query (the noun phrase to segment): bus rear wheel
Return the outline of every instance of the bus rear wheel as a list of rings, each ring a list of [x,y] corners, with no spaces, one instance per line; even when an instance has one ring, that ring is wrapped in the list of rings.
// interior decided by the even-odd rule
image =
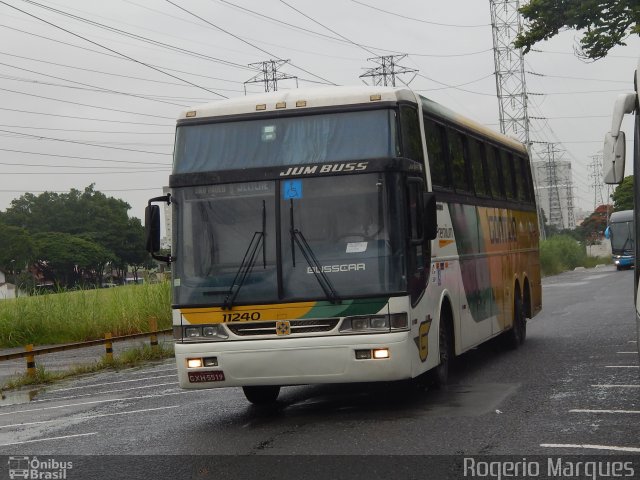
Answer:
[[[247,400],[254,405],[268,405],[276,402],[280,391],[280,386],[244,386],[242,389]]]
[[[526,318],[522,301],[518,296],[514,303],[514,316],[512,328],[504,334],[505,346],[509,349],[516,349],[524,343],[526,339]]]

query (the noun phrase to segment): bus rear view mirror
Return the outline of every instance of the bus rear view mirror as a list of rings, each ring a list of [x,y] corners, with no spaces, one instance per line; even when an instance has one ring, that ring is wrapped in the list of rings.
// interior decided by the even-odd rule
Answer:
[[[153,254],[160,250],[160,208],[156,205],[148,205],[145,209],[145,247],[148,252]]]
[[[156,205],[152,205],[152,202],[162,201],[167,203],[167,205],[171,205],[171,195],[167,193],[167,195],[150,199],[146,208],[145,209],[145,247],[154,259],[165,262],[170,263],[175,259],[170,256],[161,256],[156,254],[160,249],[160,207]]]
[[[620,184],[623,180],[624,176],[626,144],[625,135],[623,131],[619,131],[616,137],[610,132],[605,135],[603,154],[603,176],[605,184]]]

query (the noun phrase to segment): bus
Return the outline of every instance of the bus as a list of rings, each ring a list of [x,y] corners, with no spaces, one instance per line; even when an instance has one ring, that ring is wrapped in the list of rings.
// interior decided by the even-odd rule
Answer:
[[[635,180],[640,178],[640,58],[633,79],[633,91],[625,94],[620,94],[615,101],[612,117],[611,130],[605,136],[603,152],[603,172],[604,182],[608,184],[620,184],[624,178],[626,154],[626,140],[625,133],[620,130],[625,114],[635,114],[635,119],[633,129],[633,172]],[[636,308],[637,333],[638,341],[638,351],[640,355],[640,297],[638,293],[640,269],[635,268],[634,279],[634,301]],[[637,216],[640,208],[640,183],[636,180],[633,187],[634,205],[633,215],[634,219],[633,225],[634,231],[634,238],[639,238],[638,233],[640,222]],[[637,242],[635,242],[635,259],[639,255]]]
[[[145,214],[147,249],[158,259],[171,262],[173,326],[179,383],[182,388],[242,387],[248,402],[264,405],[276,401],[282,386],[328,383],[376,382],[414,379],[421,384],[445,384],[452,358],[500,334],[512,349],[525,342],[527,321],[541,310],[541,289],[538,221],[527,148],[520,143],[461,116],[409,89],[365,86],[300,89],[219,101],[184,111],[177,122],[173,167],[167,195],[150,199]],[[160,255],[160,202],[171,206],[172,250],[169,256]]]
[[[612,213],[607,227],[605,231],[605,237],[610,240],[612,252],[612,260],[618,270],[627,269],[634,267],[635,249],[635,240],[634,229],[633,210],[626,210]]]

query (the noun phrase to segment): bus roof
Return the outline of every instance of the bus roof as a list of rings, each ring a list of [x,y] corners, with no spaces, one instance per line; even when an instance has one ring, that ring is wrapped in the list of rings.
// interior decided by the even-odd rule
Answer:
[[[188,115],[188,112],[195,112],[195,118],[203,118],[263,112],[298,110],[302,111],[306,108],[325,107],[340,105],[361,104],[380,102],[396,102],[402,100],[417,103],[416,94],[405,88],[357,86],[338,86],[332,87],[304,88],[278,91],[233,98],[209,103],[186,110],[181,113],[179,120],[194,118],[194,114]],[[303,106],[297,102],[304,102]]]
[[[526,154],[526,147],[518,141],[482,125],[406,88],[373,86],[331,86],[325,87],[303,88],[277,91],[227,99],[196,106],[182,112],[178,120],[197,119],[267,112],[294,110],[302,111],[306,108],[328,107],[342,105],[360,105],[369,103],[406,101],[414,103],[421,102],[424,111],[463,128],[520,152]]]
[[[633,210],[624,210],[626,211],[621,211],[613,212],[610,217],[610,223],[617,223],[633,221]]]

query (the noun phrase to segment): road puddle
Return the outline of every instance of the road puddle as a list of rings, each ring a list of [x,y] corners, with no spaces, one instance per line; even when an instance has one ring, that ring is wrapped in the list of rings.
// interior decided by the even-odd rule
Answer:
[[[14,405],[19,404],[23,404],[31,402],[36,396],[40,392],[37,390],[21,390],[19,391],[10,391],[0,392],[0,406]]]

